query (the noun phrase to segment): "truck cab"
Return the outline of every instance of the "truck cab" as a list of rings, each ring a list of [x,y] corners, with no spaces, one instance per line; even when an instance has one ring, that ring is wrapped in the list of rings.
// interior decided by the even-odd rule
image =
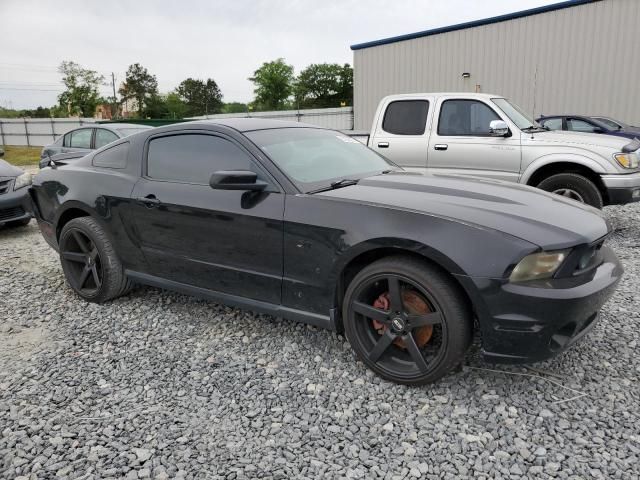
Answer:
[[[640,169],[638,163],[640,141],[630,141],[617,137],[584,133],[550,131],[536,123],[530,116],[504,97],[498,95],[463,93],[424,93],[386,96],[379,104],[368,140],[368,146],[403,167],[428,171],[437,174],[459,174],[528,184],[600,208],[606,204],[626,203],[640,200]]]

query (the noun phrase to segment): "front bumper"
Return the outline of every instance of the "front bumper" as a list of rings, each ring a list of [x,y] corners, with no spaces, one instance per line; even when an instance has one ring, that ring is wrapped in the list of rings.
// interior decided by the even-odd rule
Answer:
[[[623,273],[623,269],[615,254],[609,247],[602,246],[603,263],[583,278],[555,279],[549,280],[547,289],[523,284],[512,284],[502,279],[478,278],[457,276],[468,292],[473,292],[472,297],[482,334],[482,353],[487,360],[498,363],[529,363],[547,359],[565,350],[587,334],[596,324],[600,308],[612,294]]]
[[[12,190],[6,193],[0,194],[0,226],[10,222],[23,220],[32,217],[32,209],[31,200],[28,192],[29,188],[24,187],[16,191]]]
[[[640,201],[640,172],[628,174],[601,175],[601,178],[605,187],[606,187],[609,200],[608,204],[624,204],[637,201]]]

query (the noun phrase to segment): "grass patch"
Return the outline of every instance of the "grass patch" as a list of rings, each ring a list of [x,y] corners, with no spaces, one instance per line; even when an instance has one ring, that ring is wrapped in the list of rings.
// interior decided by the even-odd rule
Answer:
[[[42,151],[42,147],[14,147],[6,145],[3,147],[4,151],[4,157],[1,157],[12,165],[19,167],[22,167],[30,165],[36,165],[40,160],[40,152]]]

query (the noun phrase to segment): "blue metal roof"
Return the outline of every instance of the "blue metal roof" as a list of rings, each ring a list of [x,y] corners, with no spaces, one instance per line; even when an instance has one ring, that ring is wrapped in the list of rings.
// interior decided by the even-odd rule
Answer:
[[[453,25],[449,26],[436,28],[419,32],[357,44],[350,46],[351,50],[356,50],[408,40],[440,34],[464,29],[496,23],[525,17],[590,3],[602,0],[568,0],[562,2],[539,7],[521,11],[483,19]]]

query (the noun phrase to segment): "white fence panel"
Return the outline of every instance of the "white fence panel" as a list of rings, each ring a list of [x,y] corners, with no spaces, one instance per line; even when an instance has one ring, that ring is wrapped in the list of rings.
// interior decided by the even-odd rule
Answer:
[[[0,118],[0,144],[5,145],[28,146],[43,146],[51,143],[61,135],[75,128],[96,122],[93,118],[66,118],[34,119]]]

